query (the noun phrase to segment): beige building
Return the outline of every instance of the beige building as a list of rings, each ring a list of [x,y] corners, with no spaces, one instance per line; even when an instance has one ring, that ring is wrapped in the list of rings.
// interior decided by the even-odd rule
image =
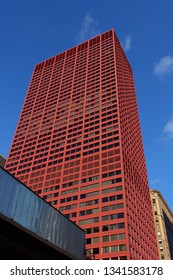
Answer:
[[[151,199],[155,223],[158,245],[160,257],[160,259],[170,260],[173,259],[173,214],[171,210],[160,192],[161,191],[155,190],[150,190]]]
[[[0,153],[0,166],[3,167],[4,167],[6,159],[5,160],[5,156],[4,158]]]

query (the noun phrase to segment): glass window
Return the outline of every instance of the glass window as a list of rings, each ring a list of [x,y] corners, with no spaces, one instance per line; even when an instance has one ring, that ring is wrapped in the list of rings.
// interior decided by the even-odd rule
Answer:
[[[103,202],[108,202],[108,197],[104,197],[106,198],[102,198],[102,202],[105,203]]]
[[[98,213],[99,212],[99,208],[95,208],[94,210],[93,208],[93,213]]]
[[[116,209],[116,205],[114,204],[115,205],[110,205],[109,208],[109,210],[115,210]]]
[[[92,232],[91,228],[87,228],[86,230],[86,234],[88,234],[92,233]]]
[[[102,216],[102,221],[104,221],[108,220],[108,215],[104,216]]]
[[[121,255],[120,260],[127,260],[127,256],[122,256]]]
[[[93,233],[99,232],[99,227],[94,227],[93,229]]]
[[[92,205],[92,201],[87,201],[86,204],[86,206]]]
[[[118,219],[123,218],[124,218],[124,213],[122,212],[123,213],[118,213],[117,216]]]
[[[71,216],[74,217],[78,216],[77,215],[76,211],[75,213],[74,211]]]
[[[115,234],[111,235],[110,236],[110,240],[112,241],[117,240],[117,235]]]
[[[125,239],[125,233],[122,233],[118,234],[118,239],[121,240]]]
[[[117,252],[118,250],[118,246],[111,246],[110,249],[111,252]]]
[[[117,186],[116,189],[116,191],[122,190],[122,186]]]
[[[86,238],[86,244],[91,244],[91,238]]]
[[[99,217],[96,217],[93,219],[94,223],[99,222]]]
[[[121,204],[117,204],[117,209],[120,209],[124,207],[123,203],[119,203]]]
[[[93,248],[93,254],[99,254],[99,248]]]
[[[86,205],[85,201],[84,203],[80,203],[80,207],[84,207]]]
[[[118,226],[118,228],[125,228],[125,223],[119,223]]]
[[[87,223],[85,224],[89,224],[92,223],[92,219],[88,219],[84,221]]]
[[[108,211],[108,206],[104,206],[103,208],[102,206],[102,212],[107,211]]]
[[[102,239],[103,242],[105,242],[109,241],[109,236],[103,236]]]
[[[110,224],[110,230],[112,230],[116,229],[116,224],[112,224],[111,226]]]
[[[116,214],[111,214],[110,216],[110,220],[112,220],[116,219]]]
[[[108,247],[103,247],[102,250],[103,253],[109,253],[109,247],[107,246]]]
[[[124,243],[123,245],[119,245],[119,251],[126,251],[126,245]]]
[[[86,210],[86,215],[92,214],[92,209],[88,209],[90,210]]]
[[[114,201],[115,200],[115,196],[110,196],[109,199],[109,201]]]
[[[100,242],[99,241],[99,237],[94,237],[92,240],[93,244]]]
[[[107,226],[103,226],[102,229],[102,231],[108,231],[109,229],[109,227]]]
[[[119,195],[117,195],[117,200],[119,200],[123,198],[123,195],[121,194]]]

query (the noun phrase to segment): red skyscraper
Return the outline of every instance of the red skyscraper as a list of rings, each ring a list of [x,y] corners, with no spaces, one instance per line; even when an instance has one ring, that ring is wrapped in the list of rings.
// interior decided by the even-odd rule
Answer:
[[[73,48],[47,60],[39,64],[35,67],[26,98],[11,148],[6,165],[7,170],[79,225],[86,230],[86,239],[87,247],[95,255],[96,259],[158,259],[155,231],[152,213],[144,155],[132,70],[113,30],[110,30]]]

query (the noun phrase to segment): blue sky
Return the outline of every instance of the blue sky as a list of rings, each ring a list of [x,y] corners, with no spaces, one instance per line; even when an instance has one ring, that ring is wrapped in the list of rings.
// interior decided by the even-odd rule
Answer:
[[[92,0],[65,0],[61,1],[55,0],[36,0],[24,1],[20,0],[12,1],[1,1],[0,10],[0,114],[0,154],[7,157],[32,73],[34,65],[75,45],[109,29],[114,28],[119,39],[125,51],[134,73],[137,98],[148,174],[150,186],[161,191],[167,202],[173,211],[173,86],[173,0],[147,0],[143,1],[135,0],[110,0],[106,1]]]

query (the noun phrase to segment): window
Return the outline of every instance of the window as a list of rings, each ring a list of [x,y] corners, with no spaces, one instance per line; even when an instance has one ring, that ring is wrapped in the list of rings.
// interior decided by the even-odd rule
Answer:
[[[73,212],[71,216],[73,217],[76,217],[77,215],[77,213],[75,212],[74,213]]]
[[[109,201],[114,201],[115,200],[115,196],[110,196],[109,199]]]
[[[105,203],[103,202],[108,202],[108,197],[104,197],[106,198],[102,198],[102,202]]]
[[[121,233],[117,235],[119,240],[121,240],[125,239],[125,233]]]
[[[116,228],[116,224],[111,224],[110,226],[110,230],[115,230]]]
[[[123,208],[124,207],[123,203],[119,203],[121,204],[117,204],[117,209]]]
[[[103,226],[102,229],[102,231],[108,231],[109,230],[108,226]]]
[[[110,249],[111,252],[117,252],[118,250],[118,246],[111,246]]]
[[[99,237],[95,237],[92,239],[93,243],[94,244],[99,242]]]
[[[116,181],[116,183],[121,182],[122,182],[122,178],[117,178]]]
[[[105,242],[109,241],[109,236],[103,236],[102,239],[103,242]]]
[[[88,234],[92,233],[92,232],[91,228],[87,228],[86,230],[86,234]]]
[[[108,206],[104,206],[103,208],[102,206],[102,212],[107,211],[108,211]]]
[[[108,215],[104,216],[102,216],[102,221],[104,221],[108,220]]]
[[[91,238],[86,238],[86,244],[91,244]]]
[[[124,243],[123,245],[119,245],[119,251],[126,251],[126,245]]]
[[[99,227],[94,227],[93,229],[93,233],[99,232]]]
[[[99,248],[93,248],[93,254],[99,254]]]
[[[118,228],[125,228],[125,223],[119,223],[118,226]]]
[[[127,256],[122,256],[121,255],[120,260],[127,260]]]
[[[82,199],[86,197],[86,194],[81,194],[80,197]]]
[[[109,253],[109,247],[107,246],[108,247],[103,247],[102,250],[103,253]]]
[[[95,217],[93,220],[94,223],[99,222],[99,217]]]
[[[117,215],[117,219],[124,218],[124,213],[118,213]]]
[[[117,240],[117,235],[115,234],[111,235],[110,236],[110,240],[112,241]]]
[[[116,219],[116,214],[110,214],[110,220],[112,220]]]
[[[94,214],[99,212],[99,208],[94,208],[93,211]]]

